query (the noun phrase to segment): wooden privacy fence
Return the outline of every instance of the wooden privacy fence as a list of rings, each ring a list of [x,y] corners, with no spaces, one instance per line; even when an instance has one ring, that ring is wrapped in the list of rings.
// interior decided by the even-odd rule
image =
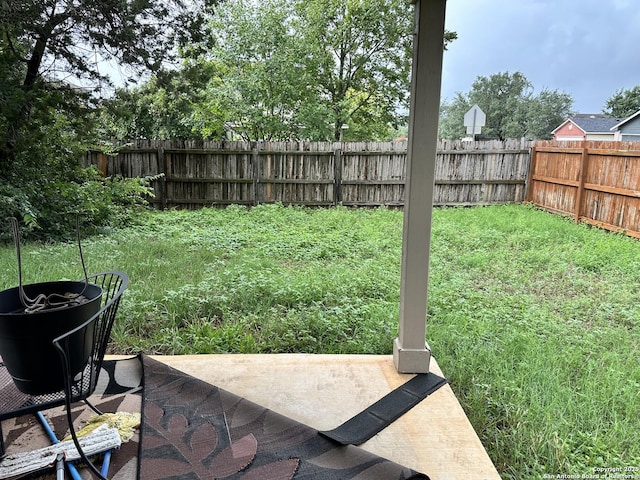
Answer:
[[[297,142],[265,143],[163,141],[138,141],[120,149],[117,155],[109,156],[93,150],[85,158],[85,165],[94,164],[107,176],[141,177],[161,175],[153,184],[156,196],[152,201],[160,208],[180,207],[195,208],[207,205],[245,204],[250,205],[277,202],[302,205],[403,206],[407,152],[407,142],[327,143]],[[434,204],[439,205],[479,205],[523,201],[526,193],[526,180],[529,169],[529,150],[531,142],[520,140],[482,142],[440,141],[436,162]]]
[[[576,222],[582,221],[611,230],[623,232],[633,237],[640,238],[640,143],[634,142],[536,142],[532,149],[531,168],[527,200],[542,208],[557,213],[572,215]]]

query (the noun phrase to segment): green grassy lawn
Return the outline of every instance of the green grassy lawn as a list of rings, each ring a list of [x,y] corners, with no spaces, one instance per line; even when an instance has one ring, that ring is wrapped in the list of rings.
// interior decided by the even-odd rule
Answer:
[[[640,241],[581,225],[521,204],[491,207],[442,209],[434,211],[427,334],[429,345],[502,477],[512,479],[540,478],[545,474],[592,474],[595,467],[640,467]],[[383,209],[308,209],[266,205],[247,210],[241,207],[148,213],[138,226],[83,240],[89,273],[116,268],[127,272],[131,278],[113,335],[112,352],[177,354],[231,352],[297,352],[390,354],[397,331],[402,227],[402,211]],[[75,245],[23,245],[23,269],[25,282],[81,278],[81,267]],[[0,248],[0,288],[17,285],[15,253],[11,245]]]

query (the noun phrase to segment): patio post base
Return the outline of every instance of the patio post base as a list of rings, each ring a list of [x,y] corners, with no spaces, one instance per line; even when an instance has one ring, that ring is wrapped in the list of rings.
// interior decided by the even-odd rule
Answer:
[[[404,349],[401,344],[400,339],[396,338],[394,342],[393,357],[394,363],[396,368],[399,373],[428,373],[430,364],[431,352],[428,345],[425,342],[425,349]]]

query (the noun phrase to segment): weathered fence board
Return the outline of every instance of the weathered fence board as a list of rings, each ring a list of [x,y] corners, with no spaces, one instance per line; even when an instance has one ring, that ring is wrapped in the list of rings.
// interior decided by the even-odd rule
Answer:
[[[282,202],[286,204],[374,206],[379,205],[400,206],[404,204],[404,195],[407,149],[407,142],[284,142],[262,143],[219,142],[137,141],[119,150],[117,155],[111,156],[96,152],[88,152],[84,163],[96,165],[106,176],[117,175],[129,177],[160,176],[152,183],[157,197],[152,201],[159,207],[197,208],[206,205],[247,204]],[[531,143],[519,140],[508,140],[504,142],[459,142],[443,141],[439,142],[435,176],[434,205],[472,205],[524,201]]]
[[[529,177],[529,188],[527,199],[542,208],[558,213],[572,215],[576,221],[582,221],[611,230],[622,232],[640,239],[640,145],[636,142],[537,142],[532,149],[531,170]]]

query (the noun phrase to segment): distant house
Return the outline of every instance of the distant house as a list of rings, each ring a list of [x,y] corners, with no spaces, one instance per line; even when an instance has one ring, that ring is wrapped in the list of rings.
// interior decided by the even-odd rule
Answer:
[[[554,140],[573,141],[591,140],[598,141],[614,141],[615,133],[612,128],[618,124],[621,119],[602,114],[578,114],[563,122],[562,124],[552,131]]]
[[[616,124],[610,129],[614,134],[614,139],[618,141],[640,141],[640,110]]]

